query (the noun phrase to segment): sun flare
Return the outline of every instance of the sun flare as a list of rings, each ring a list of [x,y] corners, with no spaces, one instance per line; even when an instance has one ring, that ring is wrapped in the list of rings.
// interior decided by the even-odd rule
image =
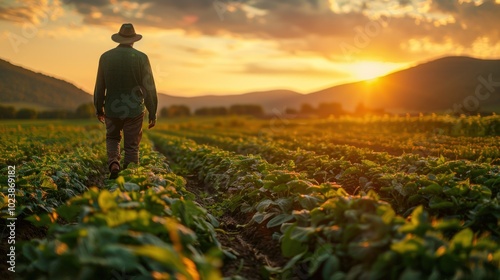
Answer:
[[[397,69],[399,67],[392,64],[380,62],[370,61],[365,61],[361,62],[357,62],[352,64],[352,69],[351,69],[353,77],[359,80],[363,80],[372,81],[376,80],[377,78]]]

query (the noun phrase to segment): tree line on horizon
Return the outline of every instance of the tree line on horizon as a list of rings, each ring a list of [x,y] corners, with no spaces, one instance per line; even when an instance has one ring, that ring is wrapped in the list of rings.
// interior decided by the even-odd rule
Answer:
[[[17,109],[13,106],[8,106],[0,105],[0,119],[68,119],[87,119],[95,117],[95,111],[93,103],[86,103],[77,107],[77,109],[73,111],[65,110],[36,110],[32,108],[23,108]],[[185,105],[172,105],[168,107],[164,107],[160,110],[159,115],[164,118],[170,117],[201,116],[241,115],[246,115],[259,116],[264,115],[264,111],[261,105],[247,104],[240,105],[233,105],[228,108],[224,107],[207,107],[196,109],[192,114],[190,108]]]
[[[162,107],[159,112],[159,118],[171,118],[195,116],[215,116],[238,115],[248,115],[256,117],[262,117],[266,115],[262,106],[255,104],[237,104],[227,107],[222,106],[204,107],[198,108],[193,111],[186,105],[171,105],[167,107]],[[12,106],[6,106],[0,105],[0,119],[87,119],[95,117],[95,111],[93,103],[80,104],[74,111],[62,110],[50,110],[40,111],[30,108],[23,108],[17,109]],[[302,104],[300,109],[287,108],[283,111],[287,115],[292,115],[325,117],[347,115],[365,115],[369,114],[376,115],[380,115],[386,112],[382,109],[370,109],[360,102],[353,112],[348,112],[343,109],[341,104],[336,102],[330,103],[321,103],[315,107],[307,103]]]
[[[192,112],[188,106],[184,105],[172,105],[168,107],[163,107],[160,111],[160,117],[166,118],[194,116],[214,116],[237,115],[250,115],[258,117],[266,115],[261,105],[247,104],[245,105],[233,105],[229,107],[218,106],[210,107],[202,107],[197,109]],[[312,116],[325,117],[347,115],[365,115],[369,114],[374,115],[381,115],[386,113],[384,109],[374,109],[366,107],[363,103],[359,103],[352,113],[343,109],[342,104],[335,102],[325,103],[321,103],[315,107],[307,103],[302,104],[301,109],[287,108],[284,110],[284,114],[291,115]]]
[[[179,117],[196,116],[214,116],[237,115],[242,115],[261,116],[265,114],[262,106],[254,104],[238,104],[228,107],[221,106],[207,107],[196,108],[192,113],[191,110],[188,106],[184,105],[172,105],[168,107],[163,107],[160,111],[160,117],[165,118]]]
[[[8,106],[0,105],[0,119],[83,119],[88,118],[95,117],[95,111],[94,107],[92,103],[86,103],[80,105],[74,111],[66,110],[36,110],[32,108],[21,108],[17,109],[13,106]]]

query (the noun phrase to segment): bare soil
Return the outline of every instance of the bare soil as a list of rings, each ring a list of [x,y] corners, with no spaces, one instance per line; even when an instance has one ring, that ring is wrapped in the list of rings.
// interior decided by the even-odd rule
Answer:
[[[272,239],[273,232],[266,227],[264,222],[262,225],[254,223],[247,225],[251,219],[251,215],[246,215],[238,213],[225,212],[223,215],[217,218],[220,223],[220,230],[217,236],[224,249],[228,250],[238,257],[235,259],[225,258],[221,270],[224,277],[235,277],[239,276],[245,279],[268,279],[265,266],[275,267],[284,265],[287,261],[282,257],[279,242]],[[186,189],[196,195],[196,201],[203,206],[210,204],[216,203],[221,201],[207,201],[202,197],[205,197],[204,192],[210,191],[210,188],[198,181],[196,175],[192,174],[183,177],[187,180]]]

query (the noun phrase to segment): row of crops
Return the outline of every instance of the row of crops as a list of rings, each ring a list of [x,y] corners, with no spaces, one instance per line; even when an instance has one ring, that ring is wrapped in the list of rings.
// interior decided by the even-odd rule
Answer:
[[[279,266],[262,263],[263,270],[244,277],[255,279],[500,279],[500,181],[498,117],[453,118],[430,116],[368,119],[284,120],[225,119],[175,121],[159,124],[151,131],[147,130],[141,145],[141,163],[122,172],[117,180],[107,180],[103,127],[95,125],[0,125],[3,157],[0,162],[2,182],[7,182],[8,165],[16,165],[16,216],[44,232],[44,238],[16,242],[17,255],[16,276],[26,279],[212,279],[238,277],[227,272],[224,264],[237,258],[227,241],[221,243],[223,215],[239,217],[238,235],[253,227],[274,242],[285,262]],[[3,202],[0,206],[2,217],[9,216],[7,189],[2,183]],[[196,195],[187,190],[186,179],[180,175],[190,174],[190,188]]]
[[[334,182],[339,183],[351,194],[372,189],[383,196],[384,200],[391,202],[398,212],[406,211],[419,204],[429,204],[431,209],[438,209],[442,214],[447,209],[457,214],[465,214],[472,208],[477,207],[477,198],[482,197],[486,198],[496,197],[498,188],[500,171],[499,166],[481,162],[473,162],[465,160],[447,160],[443,157],[437,158],[424,158],[409,153],[398,157],[350,146],[328,145],[328,153],[322,154],[316,150],[294,149],[285,148],[289,144],[262,137],[247,137],[243,140],[204,134],[197,132],[190,132],[182,131],[181,134],[198,142],[217,146],[224,149],[246,154],[258,154],[271,163],[286,164],[293,166],[294,171],[305,173],[308,177],[319,182]],[[164,132],[175,135],[180,133],[169,130]]]
[[[265,135],[249,132],[242,136],[224,130],[220,133],[168,128],[151,135],[154,142],[176,161],[199,175],[199,180],[213,187],[234,212],[252,213],[252,223],[263,224],[274,230],[273,235],[281,245],[282,254],[290,259],[287,265],[274,271],[288,277],[299,274],[306,278],[341,279],[454,278],[498,278],[499,249],[498,245],[500,209],[497,193],[500,186],[500,170],[496,164],[463,160],[448,160],[444,157],[426,158],[411,154],[396,156],[351,146],[327,144],[329,153],[322,153],[305,141],[307,147],[291,147],[290,143],[302,143],[300,139],[278,141]],[[292,128],[283,134],[296,135]]]
[[[7,133],[2,134],[2,142],[10,143],[2,148],[23,154],[23,158],[12,156],[2,163],[0,168],[5,175],[9,165],[16,165],[16,216],[18,220],[26,220],[46,233],[46,238],[30,240],[16,240],[17,255],[14,275],[3,272],[5,277],[27,279],[130,279],[127,277],[142,277],[146,279],[219,279],[221,262],[224,252],[216,237],[217,220],[204,209],[194,202],[193,195],[185,190],[185,179],[172,173],[163,156],[153,150],[146,137],[140,146],[141,160],[139,166],[132,166],[122,172],[118,180],[106,180],[104,131],[96,126],[87,126],[76,129],[66,126],[52,127],[44,129],[21,127],[4,128]],[[2,184],[2,198],[0,206],[3,218],[9,217],[7,187]],[[18,235],[30,227],[16,228]],[[7,175],[1,181],[6,182]]]

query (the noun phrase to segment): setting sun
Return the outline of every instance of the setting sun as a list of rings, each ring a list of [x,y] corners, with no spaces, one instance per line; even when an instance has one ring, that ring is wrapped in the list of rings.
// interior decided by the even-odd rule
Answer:
[[[354,77],[359,80],[374,80],[379,77],[389,73],[395,70],[400,67],[399,65],[388,63],[369,61],[365,61],[361,62],[353,63],[351,71],[352,71]]]

